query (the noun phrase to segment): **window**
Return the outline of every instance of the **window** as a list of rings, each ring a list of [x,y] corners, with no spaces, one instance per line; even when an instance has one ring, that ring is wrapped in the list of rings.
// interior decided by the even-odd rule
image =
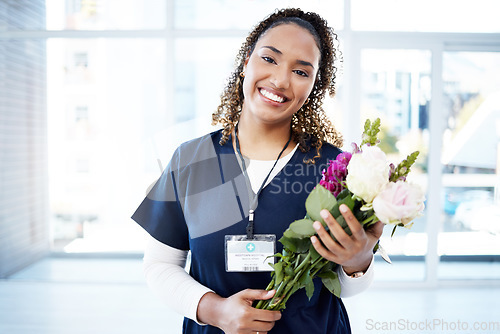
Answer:
[[[361,120],[380,118],[382,124],[380,137],[382,142],[380,148],[387,153],[389,160],[397,164],[409,154],[415,151],[420,151],[419,157],[412,169],[410,176],[411,181],[419,184],[423,190],[427,189],[427,155],[429,143],[429,135],[427,123],[429,103],[431,96],[430,78],[431,66],[431,53],[427,50],[413,50],[409,49],[399,50],[364,49],[361,53]],[[416,219],[412,229],[399,228],[391,238],[392,228],[386,227],[380,243],[391,258],[407,261],[411,258],[422,259],[427,254],[426,216]],[[398,275],[390,275],[391,279],[423,280],[425,276],[425,268],[422,261],[418,265],[415,261],[404,274],[398,270]],[[360,124],[360,134],[362,130],[362,124]]]
[[[457,270],[445,270],[453,265],[450,261],[453,257],[461,257],[470,261],[491,260],[493,255],[500,255],[500,199],[498,194],[500,185],[500,103],[500,71],[498,67],[500,60],[500,52],[444,52],[443,57],[443,69],[444,103],[443,116],[446,120],[443,136],[443,151],[441,160],[443,167],[443,227],[439,235],[439,253],[443,255],[440,270],[441,276],[447,278],[462,278],[464,274]],[[498,277],[498,270],[472,270],[465,273],[468,277],[481,278],[491,278]]]
[[[247,31],[266,16],[273,12],[277,8],[298,7],[306,11],[316,11],[322,14],[328,21],[334,29],[343,29],[343,0],[310,0],[306,1],[296,0],[245,0],[241,1],[221,0],[175,0],[175,27],[178,29],[241,29]]]
[[[500,33],[500,23],[496,18],[500,8],[500,3],[495,0],[480,0],[463,2],[459,4],[453,0],[418,0],[381,0],[377,1],[365,0],[351,0],[352,12],[352,29],[363,31],[397,31],[420,32],[455,32],[478,33]]]
[[[130,219],[132,209],[143,197],[147,187],[159,174],[152,148],[147,139],[168,126],[171,112],[167,107],[166,101],[165,42],[155,39],[49,39],[47,43],[48,103],[50,184],[50,208],[55,245],[61,250],[74,252],[139,250],[141,246],[141,232]],[[87,66],[74,66],[85,62]],[[151,152],[147,157],[141,152]],[[118,230],[121,237],[115,237]]]
[[[128,0],[46,0],[47,16],[47,30],[123,30],[146,29],[161,29],[165,27],[166,17],[166,5],[167,1],[159,0],[144,0],[140,1]]]
[[[296,7],[320,12],[340,35],[343,61],[339,63],[337,95],[325,103],[325,109],[346,139],[345,150],[359,136],[363,119],[378,117],[382,119],[385,148],[393,160],[399,160],[412,151],[419,150],[421,154],[412,176],[428,193],[428,209],[411,230],[399,229],[391,240],[389,227],[381,243],[398,266],[381,266],[376,277],[384,281],[408,280],[437,285],[437,279],[491,278],[498,274],[499,245],[498,214],[500,190],[498,152],[500,129],[498,110],[500,47],[499,5],[496,0],[478,0],[474,2],[390,0],[279,1],[247,0],[238,1],[220,0],[39,0],[21,2],[0,2],[0,53],[0,94],[7,103],[5,128],[25,124],[28,130],[17,129],[13,141],[24,147],[8,146],[3,154],[26,154],[21,158],[43,165],[47,159],[43,154],[46,134],[48,151],[48,172],[37,168],[36,207],[50,206],[54,250],[70,252],[133,252],[142,250],[142,231],[130,218],[149,185],[156,180],[179,143],[210,131],[211,114],[218,104],[223,85],[233,69],[234,58],[248,30],[277,7]],[[21,197],[32,193],[26,182],[32,178],[32,164],[24,164],[22,169],[2,164],[0,170],[20,176],[19,183],[0,184],[14,188]],[[469,261],[471,267],[492,263],[488,270],[461,270],[459,261]],[[42,228],[33,220],[35,235],[43,240]],[[25,222],[27,217],[7,212],[8,216]],[[47,216],[41,208],[38,217]],[[37,147],[34,153],[26,147]]]

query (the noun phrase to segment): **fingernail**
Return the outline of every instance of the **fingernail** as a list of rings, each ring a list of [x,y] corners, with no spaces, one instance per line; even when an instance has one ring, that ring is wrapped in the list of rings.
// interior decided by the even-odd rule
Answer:
[[[347,210],[347,206],[344,204],[342,204],[339,209],[341,213],[345,213],[349,210]]]
[[[324,210],[320,211],[320,213],[321,217],[325,219],[328,218],[328,212],[327,210]]]
[[[317,241],[316,236],[315,238],[314,236],[310,238],[311,241],[314,245]]]
[[[313,227],[315,230],[319,230],[321,225],[318,221],[316,221],[313,223]]]

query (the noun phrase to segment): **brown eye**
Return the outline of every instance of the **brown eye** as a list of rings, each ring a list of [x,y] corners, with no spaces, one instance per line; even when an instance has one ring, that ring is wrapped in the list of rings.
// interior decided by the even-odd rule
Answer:
[[[305,77],[309,77],[309,75],[305,72],[300,70],[296,70],[293,72],[301,76]]]
[[[263,60],[269,63],[273,64],[277,63],[270,57],[265,56],[261,58],[263,59]]]

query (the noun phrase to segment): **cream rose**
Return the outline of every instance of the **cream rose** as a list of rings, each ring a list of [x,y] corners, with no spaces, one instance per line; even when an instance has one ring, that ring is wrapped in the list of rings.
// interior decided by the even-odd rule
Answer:
[[[355,154],[353,154],[347,169],[348,173],[346,179],[347,188],[354,194],[362,199],[367,203],[371,203],[381,190],[389,181],[390,168],[385,153],[379,148],[375,146],[364,146],[362,152]]]
[[[420,187],[414,184],[402,181],[388,183],[373,201],[373,208],[376,215],[384,224],[399,224],[401,223],[406,226],[409,223],[415,218],[421,215],[424,208],[425,197]]]

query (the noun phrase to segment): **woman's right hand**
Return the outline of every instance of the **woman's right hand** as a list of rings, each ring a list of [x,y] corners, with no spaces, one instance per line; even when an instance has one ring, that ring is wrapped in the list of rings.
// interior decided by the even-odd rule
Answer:
[[[199,302],[197,314],[199,322],[215,326],[221,329],[227,334],[257,333],[262,334],[266,333],[274,327],[275,322],[281,318],[281,313],[278,311],[274,311],[255,309],[252,305],[255,300],[267,300],[274,296],[275,290],[270,291],[246,289],[227,298],[223,298],[211,292],[204,295]]]

